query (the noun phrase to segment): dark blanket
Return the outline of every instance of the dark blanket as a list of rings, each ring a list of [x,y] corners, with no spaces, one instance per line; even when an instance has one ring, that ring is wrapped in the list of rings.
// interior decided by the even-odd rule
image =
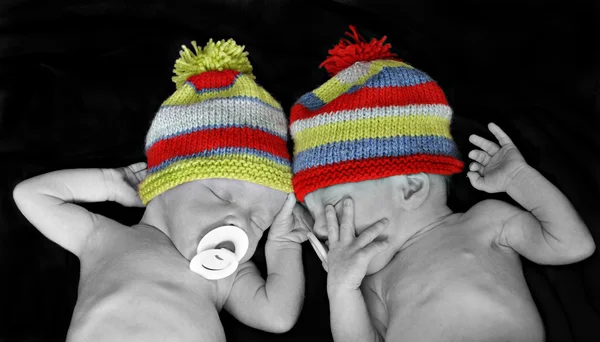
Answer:
[[[351,23],[367,38],[387,35],[394,51],[404,60],[431,75],[442,86],[455,113],[453,134],[464,157],[471,148],[467,138],[472,132],[491,137],[485,126],[492,119],[508,133],[530,163],[567,194],[599,243],[600,145],[599,57],[596,53],[600,18],[598,2],[551,4],[486,5],[487,1],[462,4],[452,1],[390,1],[370,0],[326,1],[290,0],[132,1],[43,1],[5,0],[0,3],[0,176],[0,285],[0,341],[37,341],[64,340],[77,294],[78,259],[48,240],[30,225],[18,211],[11,197],[12,188],[21,180],[53,170],[80,167],[116,167],[143,160],[143,140],[150,121],[161,102],[175,90],[169,78],[181,44],[231,37],[248,48],[258,81],[289,109],[294,101],[329,78],[318,65]],[[548,341],[600,341],[600,257],[597,253],[582,263],[558,267],[539,266],[524,260],[524,272],[545,325]],[[224,312],[221,316],[230,341],[330,341],[325,274],[308,243],[304,250],[307,283],[305,307],[297,325],[286,335],[270,335],[242,326]],[[493,196],[473,190],[463,173],[455,176],[449,205],[458,212],[485,198],[509,199],[501,195]],[[142,216],[140,211],[109,203],[88,205],[91,210],[132,225]],[[256,261],[264,269],[264,255],[257,253]]]

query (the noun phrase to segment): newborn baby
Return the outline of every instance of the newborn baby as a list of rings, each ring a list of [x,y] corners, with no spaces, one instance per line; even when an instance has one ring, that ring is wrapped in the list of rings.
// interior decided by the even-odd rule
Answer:
[[[294,228],[295,197],[292,193],[290,160],[287,148],[287,123],[280,106],[264,89],[256,84],[245,52],[231,40],[214,43],[212,39],[203,50],[193,43],[193,52],[184,47],[175,69],[177,90],[161,107],[153,121],[146,139],[148,165],[141,163],[118,169],[81,169],[52,172],[22,182],[14,190],[15,201],[26,218],[47,237],[80,258],[81,268],[78,296],[67,339],[73,341],[225,341],[225,336],[218,314],[223,307],[241,322],[258,329],[276,333],[286,332],[296,323],[303,301],[304,283],[300,244],[306,239],[304,232]],[[113,201],[126,206],[147,206],[140,224],[129,227],[101,215],[91,213],[77,203]],[[268,275],[265,281],[251,260],[261,235],[270,227],[265,249]]]
[[[295,145],[293,185],[299,200],[305,202],[315,219],[314,233],[327,241],[329,251],[323,258],[327,265],[332,334],[336,341],[544,341],[543,325],[523,276],[519,254],[539,264],[560,265],[579,261],[594,253],[595,245],[587,228],[565,196],[538,172],[528,165],[508,136],[495,124],[488,125],[499,144],[475,135],[469,140],[479,148],[470,152],[469,157],[474,160],[467,175],[475,188],[489,193],[506,192],[526,210],[495,200],[485,200],[464,213],[454,213],[446,204],[448,175],[460,172],[463,166],[450,132],[451,110],[441,89],[428,75],[396,59],[383,39],[366,42],[352,29],[353,44],[345,40],[333,49],[324,64],[333,77],[327,83],[299,99],[291,111],[291,130]]]

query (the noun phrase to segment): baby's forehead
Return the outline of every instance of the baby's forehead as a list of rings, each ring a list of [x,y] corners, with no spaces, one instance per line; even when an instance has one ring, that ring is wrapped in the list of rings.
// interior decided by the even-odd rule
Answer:
[[[199,194],[206,194],[206,190],[202,191],[198,191],[200,187],[207,188],[217,196],[229,201],[235,200],[239,205],[256,205],[264,207],[269,212],[273,211],[277,212],[281,207],[285,201],[287,194],[281,191],[262,185],[237,179],[217,178],[199,180],[187,183],[190,191],[195,197],[202,196]]]

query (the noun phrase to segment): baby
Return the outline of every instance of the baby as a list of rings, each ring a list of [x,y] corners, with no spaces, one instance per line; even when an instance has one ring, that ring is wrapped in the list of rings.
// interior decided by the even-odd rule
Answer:
[[[446,182],[449,176],[462,170],[463,164],[450,132],[452,112],[440,87],[426,74],[394,58],[384,39],[367,42],[351,27],[356,44],[345,40],[329,52],[331,56],[323,63],[333,77],[322,86],[300,98],[291,110],[291,130],[294,142],[293,184],[298,200],[305,202],[315,219],[314,232],[319,238],[327,238],[328,252],[322,256],[328,270],[327,286],[330,303],[332,333],[336,341],[544,341],[543,325],[523,276],[519,254],[538,264],[558,265],[577,262],[591,255],[596,249],[589,231],[565,196],[538,172],[528,165],[508,136],[495,124],[488,125],[499,144],[472,134],[470,141],[479,148],[468,153],[472,161],[467,175],[474,188],[491,193],[506,192],[526,210],[495,200],[485,200],[464,213],[453,213],[446,204]]]
[[[210,40],[204,49],[193,44],[194,52],[184,47],[175,66],[177,91],[164,102],[155,117],[146,138],[148,165],[141,163],[118,169],[81,169],[52,172],[22,182],[14,189],[14,198],[19,208],[29,221],[48,238],[80,258],[81,268],[78,296],[67,339],[74,341],[225,341],[225,336],[218,314],[223,307],[241,322],[255,328],[276,333],[286,332],[296,323],[303,302],[304,285],[301,246],[307,235],[295,223],[295,198],[292,193],[290,157],[287,148],[287,122],[279,104],[261,87],[256,84],[246,52],[232,40],[215,42]],[[146,206],[141,223],[129,227],[87,210],[77,203],[113,201],[126,206]],[[265,281],[251,259],[262,233],[270,227],[265,249],[268,275]]]

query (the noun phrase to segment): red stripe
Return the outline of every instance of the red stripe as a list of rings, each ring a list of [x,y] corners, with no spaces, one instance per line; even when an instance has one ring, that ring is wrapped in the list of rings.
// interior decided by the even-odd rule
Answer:
[[[245,127],[243,128],[232,127],[230,128],[222,128],[207,130],[202,130],[158,141],[148,149],[147,154],[149,168],[156,166],[165,161],[175,157],[181,157],[208,150],[227,147],[242,147],[260,150],[290,160],[287,143],[284,139],[260,130]]]
[[[230,70],[225,70],[221,71],[208,71],[192,76],[188,78],[188,82],[192,83],[197,90],[209,89],[226,87],[232,85],[236,77],[239,73],[238,71]]]
[[[402,106],[412,104],[443,104],[448,105],[447,100],[441,88],[434,82],[427,82],[419,85],[400,87],[388,87],[380,88],[364,87],[350,94],[346,93],[339,96],[329,103],[314,111],[310,110],[300,103],[296,103],[291,109],[290,120],[291,123],[297,120],[310,118],[320,114],[345,110],[390,106]]]
[[[295,193],[299,201],[304,201],[304,197],[308,194],[319,189],[339,184],[377,179],[404,174],[414,174],[422,172],[433,174],[448,175],[461,172],[463,168],[463,162],[455,158],[446,156],[430,155],[420,154],[418,155],[391,157],[385,157],[356,160],[316,167],[304,170],[294,175],[292,180]]]

